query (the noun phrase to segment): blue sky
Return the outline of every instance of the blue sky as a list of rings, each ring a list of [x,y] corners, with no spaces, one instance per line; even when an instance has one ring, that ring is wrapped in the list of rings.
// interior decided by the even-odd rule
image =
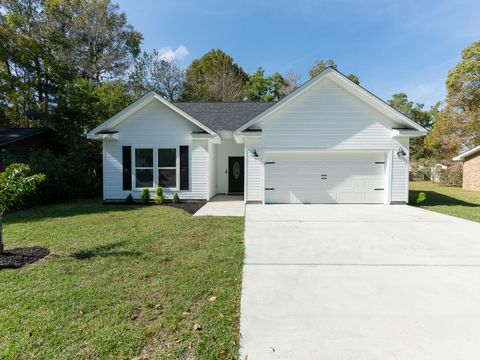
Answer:
[[[461,49],[480,38],[480,0],[395,1],[343,0],[338,1],[294,0],[117,0],[122,11],[126,12],[129,22],[144,35],[143,49],[149,51],[155,48],[175,57],[182,68],[214,47],[227,51],[249,74],[261,65],[269,74],[277,71],[284,75],[290,68],[301,76],[302,83],[308,79],[308,70],[316,59],[333,58],[343,73],[355,73],[360,79],[362,85],[383,99],[388,99],[394,92],[406,92],[411,100],[431,105],[445,96],[444,82],[448,72],[460,59]]]

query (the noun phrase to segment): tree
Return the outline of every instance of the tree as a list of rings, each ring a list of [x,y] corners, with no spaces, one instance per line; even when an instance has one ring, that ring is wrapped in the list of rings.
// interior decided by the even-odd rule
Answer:
[[[144,52],[140,58],[135,63],[134,69],[129,76],[130,87],[137,93],[143,94],[149,91],[154,91],[170,101],[176,101],[180,99],[182,95],[185,82],[185,72],[176,65],[174,61],[169,61],[160,57],[158,50],[154,50],[151,54]]]
[[[127,23],[125,14],[120,12],[117,5],[113,5],[109,0],[2,0],[0,7],[0,105],[2,126],[30,126],[34,120],[38,125],[48,125],[48,116],[56,104],[58,96],[69,82],[84,77],[98,82],[105,78],[113,79],[122,77],[134,57],[138,55],[142,36]]]
[[[463,144],[469,146],[474,146],[480,144],[480,40],[479,40],[462,50],[462,58],[455,68],[449,71],[446,82],[447,88],[447,105],[455,115],[459,129],[459,135],[462,139]]]
[[[109,0],[61,0],[57,1],[47,1],[45,6],[48,23],[53,27],[52,31],[58,36],[64,32],[65,38],[59,38],[64,41],[63,46],[59,47],[59,55],[63,63],[71,64],[79,77],[90,79],[99,82],[103,79],[116,79],[124,74],[133,60],[140,54],[140,44],[143,38],[142,34],[136,31],[127,21],[125,13],[119,11],[119,4],[114,4]]]
[[[329,67],[336,69],[338,68],[337,64],[332,59],[324,60],[318,59],[310,69],[309,72],[310,77],[312,78],[316,76]],[[358,85],[360,84],[359,77],[354,74],[347,74],[349,75],[345,76]]]
[[[432,112],[434,119],[434,123],[432,128],[426,136],[424,142],[427,149],[435,159],[439,160],[452,159],[460,151],[462,144],[461,128],[459,119],[457,118],[459,115],[453,111],[451,107],[447,106],[442,108],[436,107]]]
[[[132,103],[134,98],[126,92],[123,83],[119,81],[97,83],[91,80],[79,79],[66,85],[64,92],[58,98],[58,103],[50,118],[50,125],[57,134],[56,138],[63,150],[61,153],[44,152],[32,155],[29,160],[32,170],[46,174],[47,179],[40,187],[37,202],[46,202],[59,199],[81,198],[95,196],[101,191],[102,159],[101,142],[86,139],[86,133],[100,124]]]
[[[310,68],[309,73],[310,77],[312,78],[316,76],[326,69],[326,68],[330,67],[334,69],[337,69],[337,64],[331,59],[325,60],[317,59],[314,63],[312,67]]]
[[[449,71],[446,82],[447,90],[447,95],[444,108],[435,114],[435,122],[432,129],[426,137],[426,143],[429,149],[435,153],[437,157],[446,158],[450,158],[458,153],[463,146],[470,147],[477,146],[480,142],[480,40],[468,46],[462,51],[462,59],[453,69]]]
[[[243,100],[244,92],[244,86],[248,79],[248,76],[240,66],[234,62],[232,57],[218,49],[210,51],[199,59],[193,61],[186,71],[186,80],[183,97],[184,101],[238,101]]]
[[[291,68],[286,74],[284,77],[285,81],[285,84],[281,91],[284,95],[285,96],[300,87],[300,75],[296,74]]]
[[[3,227],[2,218],[4,213],[21,202],[23,196],[35,190],[38,184],[45,180],[45,176],[42,174],[29,175],[30,170],[28,165],[16,163],[8,166],[4,172],[0,173],[0,254],[2,254],[4,249],[3,240]]]
[[[251,101],[277,101],[284,97],[283,90],[287,84],[284,78],[277,72],[270,76],[265,76],[263,68],[259,67],[249,78],[245,85],[245,96]]]
[[[353,82],[358,85],[360,85],[360,81],[358,77],[354,74],[348,74],[347,77],[348,78]]]
[[[424,110],[424,104],[409,101],[406,93],[397,93],[392,95],[392,98],[387,103],[403,114],[423,127],[428,130],[432,127],[434,119],[432,112]],[[424,137],[412,138],[410,144],[410,153],[412,159],[417,159],[429,157],[431,155],[427,150],[424,143]]]

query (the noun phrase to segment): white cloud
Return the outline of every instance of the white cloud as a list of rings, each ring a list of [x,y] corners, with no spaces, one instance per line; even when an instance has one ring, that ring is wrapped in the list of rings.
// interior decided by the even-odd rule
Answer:
[[[176,61],[183,60],[186,56],[190,55],[189,54],[188,48],[183,45],[179,45],[174,51],[171,47],[165,47],[158,50],[160,58],[164,60],[170,61],[174,61],[175,59]]]

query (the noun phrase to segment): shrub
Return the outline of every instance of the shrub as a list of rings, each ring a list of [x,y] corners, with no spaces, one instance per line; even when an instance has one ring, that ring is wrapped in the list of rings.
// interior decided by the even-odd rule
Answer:
[[[418,195],[417,200],[416,198],[416,203],[419,204],[426,200],[426,194],[424,192],[420,192]]]
[[[175,203],[180,203],[180,199],[177,193],[175,193],[172,200],[174,204]]]
[[[154,201],[156,204],[160,204],[164,202],[163,189],[162,187],[157,187],[156,192],[156,196],[154,200]]]
[[[458,162],[451,164],[447,169],[439,171],[439,175],[441,183],[448,186],[461,186],[462,184],[463,168],[463,164],[459,162]]]
[[[128,204],[133,204],[134,202],[132,194],[131,193],[126,197],[125,202]]]
[[[141,196],[141,200],[142,204],[148,204],[150,201],[150,193],[149,189],[145,188],[142,191]]]

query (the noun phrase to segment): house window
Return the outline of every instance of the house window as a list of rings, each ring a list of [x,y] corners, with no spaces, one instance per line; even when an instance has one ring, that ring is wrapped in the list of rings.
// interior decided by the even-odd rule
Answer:
[[[176,148],[158,148],[158,185],[162,187],[171,188],[177,187],[177,167]]]
[[[153,162],[153,148],[136,148],[135,151],[135,168],[136,188],[153,188],[153,173],[154,167]]]

